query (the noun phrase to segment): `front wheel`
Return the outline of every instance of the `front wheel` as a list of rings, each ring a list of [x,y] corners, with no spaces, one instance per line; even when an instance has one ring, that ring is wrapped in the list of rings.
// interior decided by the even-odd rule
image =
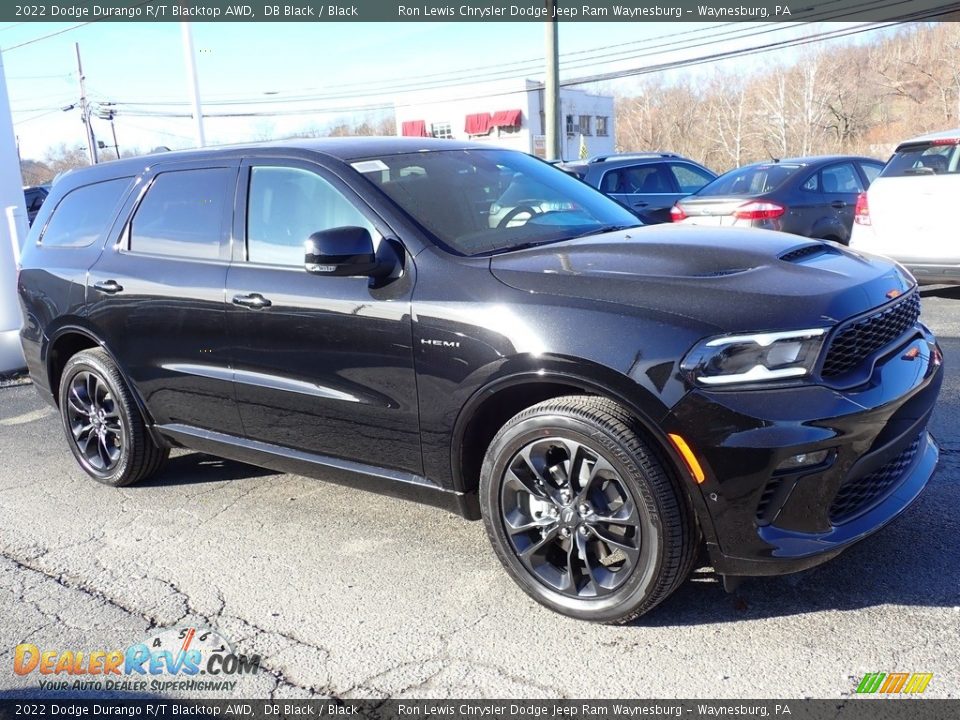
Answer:
[[[487,450],[481,474],[480,499],[486,529],[496,553],[514,580],[537,601],[563,614],[598,622],[623,623],[648,611],[672,593],[689,574],[695,557],[697,530],[688,503],[672,474],[643,439],[638,422],[621,406],[605,398],[590,396],[568,396],[542,402],[513,417],[498,433]]]

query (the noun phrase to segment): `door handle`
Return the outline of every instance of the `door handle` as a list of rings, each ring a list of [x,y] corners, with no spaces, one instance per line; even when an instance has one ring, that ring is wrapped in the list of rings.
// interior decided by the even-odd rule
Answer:
[[[111,278],[110,280],[100,281],[96,282],[93,287],[99,291],[108,294],[115,294],[122,291],[123,287]]]
[[[253,309],[260,309],[272,306],[271,301],[258,293],[253,293],[248,295],[237,295],[233,297],[232,302],[237,305],[247,307]]]
[[[642,201],[636,201],[632,203],[633,207],[640,208],[648,207],[649,203]]]
[[[831,207],[837,209],[842,209],[848,206],[846,202],[837,200],[838,201],[835,201],[831,202]]]

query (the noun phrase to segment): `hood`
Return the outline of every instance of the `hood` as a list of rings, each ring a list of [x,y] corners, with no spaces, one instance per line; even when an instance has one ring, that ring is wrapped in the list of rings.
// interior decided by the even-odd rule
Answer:
[[[840,245],[772,231],[730,228],[708,228],[673,225],[644,227],[537,247],[491,257],[491,274],[507,285],[525,291],[603,301],[681,316],[716,328],[718,332],[756,331],[828,326],[883,304],[914,286],[914,281],[891,260],[856,253]]]

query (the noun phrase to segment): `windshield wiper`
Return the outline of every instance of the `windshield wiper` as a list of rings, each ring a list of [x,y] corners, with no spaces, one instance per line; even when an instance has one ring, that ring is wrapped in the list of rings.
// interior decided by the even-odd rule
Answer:
[[[569,239],[573,239],[578,238],[625,230],[635,228],[643,227],[643,225],[639,223],[635,224],[625,225],[608,225],[593,229],[570,237]]]

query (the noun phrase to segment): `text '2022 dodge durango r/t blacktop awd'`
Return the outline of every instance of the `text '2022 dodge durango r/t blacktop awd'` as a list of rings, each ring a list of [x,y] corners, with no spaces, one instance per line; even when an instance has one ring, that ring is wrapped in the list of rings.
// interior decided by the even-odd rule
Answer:
[[[445,140],[370,138],[299,142],[171,153],[110,163],[70,173],[58,180],[30,232],[19,278],[25,352],[37,390],[58,406],[71,452],[87,474],[108,485],[126,485],[155,473],[174,446],[396,494],[483,519],[494,549],[512,578],[538,602],[575,617],[612,623],[636,617],[666,598],[686,578],[703,543],[717,572],[727,577],[789,573],[817,565],[889,522],[917,497],[934,472],[939,452],[926,428],[942,381],[942,356],[934,337],[921,323],[916,281],[895,262],[790,235],[752,230],[671,226],[642,228],[625,208],[560,170],[522,153]],[[505,197],[530,197],[529,208],[504,213]]]

